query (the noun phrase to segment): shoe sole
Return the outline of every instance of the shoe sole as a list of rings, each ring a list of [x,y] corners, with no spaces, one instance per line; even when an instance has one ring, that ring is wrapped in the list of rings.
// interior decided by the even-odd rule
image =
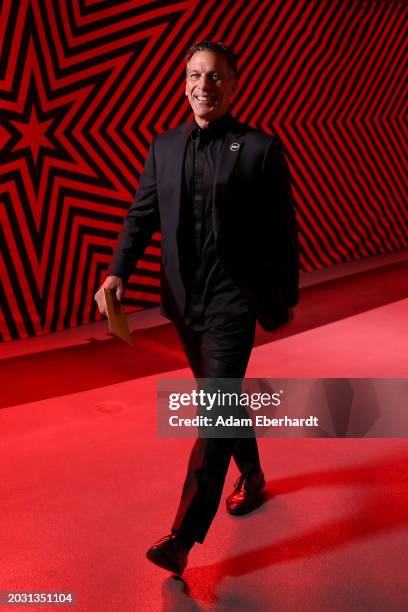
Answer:
[[[159,550],[150,550],[146,552],[146,557],[149,561],[158,566],[177,575],[181,575],[185,568],[181,569],[174,566],[169,558],[165,555]]]

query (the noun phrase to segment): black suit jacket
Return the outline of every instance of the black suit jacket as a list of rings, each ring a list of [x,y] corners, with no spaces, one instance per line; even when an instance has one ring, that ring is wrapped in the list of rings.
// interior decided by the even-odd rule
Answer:
[[[234,119],[226,136],[225,147],[215,176],[213,217],[216,245],[222,264],[230,277],[247,297],[260,324],[266,330],[272,330],[288,320],[288,309],[298,303],[298,282],[299,276],[297,227],[289,172],[280,139],[253,128]],[[161,313],[169,319],[179,320],[183,317],[186,296],[183,278],[183,229],[181,205],[185,145],[192,128],[191,120],[153,139],[135,198],[125,218],[108,274],[120,276],[126,282],[155,231],[162,231],[161,297]]]

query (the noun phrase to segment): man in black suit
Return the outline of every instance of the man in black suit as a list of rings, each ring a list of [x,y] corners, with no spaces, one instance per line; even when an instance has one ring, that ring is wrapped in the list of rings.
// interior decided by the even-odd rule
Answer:
[[[104,314],[103,289],[109,289],[122,299],[126,282],[154,232],[162,230],[161,313],[175,323],[194,376],[201,379],[243,379],[253,345],[256,319],[265,330],[273,330],[288,321],[290,309],[298,302],[298,249],[297,232],[289,172],[280,140],[239,122],[230,113],[230,104],[237,91],[237,65],[233,52],[221,43],[206,41],[191,46],[186,57],[186,93],[194,114],[194,119],[153,138],[135,200],[127,214],[106,280],[95,296],[100,310]],[[192,450],[180,503],[170,534],[161,539],[148,550],[147,556],[153,563],[180,575],[186,566],[189,551],[195,542],[203,542],[218,507],[230,459],[234,458],[240,473],[233,492],[226,500],[229,514],[246,514],[259,505],[265,481],[260,464],[256,439],[250,435],[246,438],[214,438],[198,437]]]

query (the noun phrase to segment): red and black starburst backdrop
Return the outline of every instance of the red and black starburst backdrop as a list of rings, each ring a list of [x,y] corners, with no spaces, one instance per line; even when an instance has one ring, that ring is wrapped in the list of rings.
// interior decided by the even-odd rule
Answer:
[[[408,3],[404,0],[191,0],[181,1],[125,0],[0,0],[0,141],[1,159],[0,182],[0,327],[1,341],[68,328],[99,318],[92,297],[104,277],[125,211],[132,201],[151,138],[189,118],[190,112],[183,90],[183,59],[186,47],[199,39],[221,40],[233,46],[239,57],[240,91],[232,110],[239,119],[282,137],[291,171],[301,234],[302,267],[310,270],[407,246],[407,39]],[[129,310],[158,305],[160,234],[156,234],[130,281],[126,303]]]

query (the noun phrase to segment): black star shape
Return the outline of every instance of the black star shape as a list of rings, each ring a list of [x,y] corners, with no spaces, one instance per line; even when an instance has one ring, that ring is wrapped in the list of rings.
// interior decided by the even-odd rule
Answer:
[[[37,194],[46,156],[60,160],[73,161],[71,156],[56,135],[56,130],[65,116],[70,105],[65,104],[50,110],[43,110],[33,76],[31,76],[22,112],[8,111],[3,113],[3,128],[9,132],[10,136],[3,148],[1,153],[3,163],[11,163],[21,159],[27,168]]]

